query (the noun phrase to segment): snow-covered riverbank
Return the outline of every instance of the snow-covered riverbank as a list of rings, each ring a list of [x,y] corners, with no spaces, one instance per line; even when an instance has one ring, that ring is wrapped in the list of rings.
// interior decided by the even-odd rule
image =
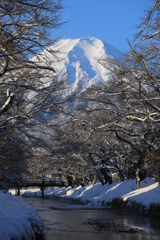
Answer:
[[[20,197],[16,197],[14,196],[10,193],[5,193],[2,191],[0,191],[0,240],[12,240],[10,239],[18,240],[22,240],[22,239],[26,240],[35,239],[38,235],[40,236],[43,232],[43,224],[35,209],[33,208]]]
[[[137,185],[135,180],[126,180],[123,182],[116,182],[110,185],[107,184],[103,186],[99,183],[94,185],[92,184],[84,186],[61,188],[56,187],[54,188],[46,189],[45,196],[51,198],[55,197],[59,197],[72,200],[83,203],[88,207],[124,207],[146,215],[160,215],[160,185],[152,179],[146,179],[141,182],[141,188],[137,190]],[[14,239],[18,240],[25,239],[23,240],[35,239],[36,235],[43,232],[43,224],[40,218],[37,214],[36,210],[31,207],[20,197],[16,197],[12,195],[16,191],[10,191],[13,193],[4,193],[0,190],[0,240],[7,240]],[[30,189],[28,190],[21,190],[21,195],[25,197],[41,197],[41,189]]]
[[[74,188],[70,187],[66,188],[57,188],[57,187],[50,189],[46,189],[45,196],[50,197],[60,197],[79,201],[85,203],[89,207],[95,207],[112,206],[131,208],[136,210],[146,215],[151,213],[155,214],[160,215],[160,188],[159,183],[154,181],[154,179],[146,179],[141,182],[141,188],[137,189],[136,179],[131,180],[126,180],[123,182],[116,182],[110,185],[107,184],[103,186],[99,183],[95,185],[92,184],[84,186],[85,187],[79,186]],[[23,196],[41,196],[41,190],[37,189],[31,189],[29,190],[23,190],[22,193]]]

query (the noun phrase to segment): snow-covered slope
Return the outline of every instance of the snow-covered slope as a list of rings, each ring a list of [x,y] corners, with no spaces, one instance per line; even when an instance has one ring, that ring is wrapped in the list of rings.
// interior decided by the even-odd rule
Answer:
[[[63,188],[57,188],[49,189],[45,191],[45,196],[52,197],[56,196],[69,199],[78,200],[84,203],[89,207],[96,207],[109,206],[108,202],[109,203],[116,199],[120,199],[123,202],[129,207],[133,207],[132,211],[136,209],[136,212],[140,211],[145,215],[149,213],[149,212],[155,215],[160,215],[159,211],[156,212],[156,208],[152,207],[152,203],[153,204],[157,205],[157,210],[160,203],[160,197],[159,199],[160,192],[160,188],[159,183],[152,179],[147,178],[140,182],[142,188],[138,189],[135,179],[130,179],[123,182],[115,182],[110,185],[106,184],[102,186],[100,182],[97,184],[90,184],[83,186],[85,187],[80,186],[72,188],[73,187]],[[41,191],[37,189],[29,190],[24,190],[22,194],[24,196],[41,196]],[[138,206],[139,204],[139,210]],[[123,208],[124,210],[124,205]]]
[[[56,51],[57,49],[61,52],[57,54],[57,55],[60,60],[58,62],[53,59],[51,54],[46,51],[45,53],[49,58],[52,62],[54,68],[59,75],[64,76],[66,73],[65,77],[69,86],[69,92],[77,92],[81,91],[89,86],[94,83],[101,81],[106,81],[108,78],[107,70],[102,67],[97,61],[98,59],[107,57],[109,56],[115,58],[122,56],[123,53],[111,45],[106,43],[99,39],[95,38],[91,38],[89,39],[70,39],[62,40],[56,44],[56,46],[50,48],[50,50]]]
[[[23,239],[25,240],[36,239],[37,234],[37,238],[41,236],[42,236],[44,226],[43,225],[42,221],[38,215],[35,209],[32,208],[29,204],[22,200],[22,198],[13,196],[9,193],[3,193],[3,191],[0,191],[0,240],[12,240],[10,239],[19,240]]]
[[[40,54],[34,57],[32,60],[37,62],[42,65],[47,62],[49,66],[55,69],[55,73],[50,72],[46,75],[40,80],[48,87],[54,87],[56,81],[54,80],[58,77],[58,81],[67,83],[55,93],[54,91],[54,97],[57,97],[57,101],[70,95],[75,94],[79,94],[80,97],[82,92],[84,93],[86,89],[94,84],[98,84],[99,82],[108,81],[109,77],[109,73],[107,71],[97,60],[102,59],[107,57],[116,58],[124,56],[121,51],[97,38],[92,38],[88,39],[67,39],[59,41],[58,43],[45,50]],[[77,97],[71,102],[66,101],[64,108],[65,112],[71,111],[74,107],[78,108],[82,107],[80,100],[81,99]],[[45,119],[52,119],[52,114],[48,114],[46,110],[46,112],[40,116]],[[35,94],[30,91],[29,99]],[[89,104],[85,101],[83,108]]]

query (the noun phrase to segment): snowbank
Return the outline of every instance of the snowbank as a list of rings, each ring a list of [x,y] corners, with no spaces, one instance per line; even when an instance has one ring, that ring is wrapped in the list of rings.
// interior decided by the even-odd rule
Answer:
[[[137,185],[135,179],[131,180],[126,180],[123,182],[114,182],[113,184],[109,185],[107,184],[102,186],[100,183],[93,185],[94,184],[87,185],[83,187],[79,186],[74,188],[70,187],[66,188],[64,187],[60,188],[56,187],[48,189],[46,189],[45,194],[45,196],[56,196],[74,199],[79,199],[84,202],[89,201],[89,205],[91,205],[100,206],[100,202],[105,201],[105,202],[109,202],[113,200],[115,198],[122,198],[124,201],[129,200],[140,202],[142,202],[146,205],[148,205],[153,202],[160,203],[160,190],[159,183],[155,183],[155,179],[146,179],[143,181],[141,181],[141,188],[137,190]],[[37,189],[30,189],[28,190],[22,190],[21,193],[24,196],[41,196],[41,190]]]
[[[146,179],[143,181],[141,181],[141,188],[137,189],[136,179],[133,180],[126,180],[123,182],[116,182],[110,185],[107,184],[103,186],[99,183],[95,185],[92,184],[81,187],[81,186],[73,188],[72,187],[66,188],[57,188],[47,189],[45,192],[45,196],[52,197],[56,196],[59,197],[66,198],[79,201],[85,203],[89,207],[99,207],[112,205],[111,202],[116,199],[119,201],[120,200],[127,206],[134,206],[131,204],[138,204],[142,206],[147,214],[146,208],[149,211],[151,204],[160,205],[160,188],[159,183],[155,183],[155,179]],[[30,189],[29,191],[25,190],[22,193],[23,196],[41,196],[41,191],[37,189]]]
[[[36,239],[36,236],[40,235],[43,231],[43,224],[35,209],[34,209],[20,197],[16,197],[14,196],[10,193],[6,193],[6,194],[1,191],[0,192],[0,239],[3,240],[20,240],[24,239],[25,240]]]

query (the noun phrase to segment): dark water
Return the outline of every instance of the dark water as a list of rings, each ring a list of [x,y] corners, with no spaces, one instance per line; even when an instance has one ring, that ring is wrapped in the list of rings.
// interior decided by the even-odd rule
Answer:
[[[148,218],[142,217],[124,212],[108,209],[84,209],[77,206],[78,209],[70,209],[74,206],[70,203],[66,203],[59,200],[48,199],[34,198],[24,198],[27,202],[31,204],[35,208],[36,208],[39,215],[42,219],[44,223],[45,227],[45,234],[47,240],[104,240],[108,239],[117,240],[156,240],[160,239],[160,219]]]

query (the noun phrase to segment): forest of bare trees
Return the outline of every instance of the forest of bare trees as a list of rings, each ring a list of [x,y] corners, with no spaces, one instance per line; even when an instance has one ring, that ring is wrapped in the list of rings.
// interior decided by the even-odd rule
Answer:
[[[24,1],[22,0],[10,1],[2,0],[0,3],[0,95],[1,99],[0,104],[0,166],[1,173],[9,178],[12,176],[7,171],[13,172],[17,168],[16,172],[20,172],[20,165],[25,164],[25,160],[31,157],[34,149],[46,145],[44,138],[47,133],[48,117],[50,111],[52,111],[53,119],[59,110],[59,105],[61,105],[61,101],[60,97],[65,87],[63,79],[58,78],[52,62],[48,59],[47,54],[43,54],[43,58],[39,61],[35,60],[35,56],[40,55],[46,49],[51,55],[56,57],[56,51],[47,49],[52,45],[53,46],[58,39],[53,39],[53,31],[61,27],[63,24],[61,20],[61,14],[63,10],[63,5],[61,0],[47,0],[43,1],[35,0]],[[26,166],[23,170],[27,171]]]
[[[108,182],[112,182],[110,178],[110,173],[118,173],[120,181],[126,178],[135,178],[136,173],[141,172],[141,179],[147,176],[152,177],[159,181],[160,177],[160,173],[159,169],[160,163],[159,155],[160,147],[159,135],[160,131],[160,87],[159,83],[160,79],[160,17],[160,2],[156,0],[151,8],[146,11],[135,36],[135,40],[133,44],[127,39],[130,49],[121,59],[115,59],[111,58],[105,59],[98,59],[98,63],[108,70],[110,74],[110,81],[93,85],[82,94],[76,96],[83,107],[74,109],[66,124],[65,132],[69,133],[67,136],[71,151],[68,156],[77,164],[77,157],[79,160],[80,166],[84,168],[83,175],[88,175],[93,172],[97,173],[102,184]]]
[[[127,39],[130,49],[121,59],[97,59],[97,64],[100,64],[109,71],[110,81],[93,85],[82,93],[78,93],[74,96],[62,97],[66,87],[66,79],[59,76],[48,56],[47,51],[58,61],[58,51],[52,47],[58,39],[52,39],[51,32],[62,26],[61,17],[63,5],[61,0],[29,1],[16,1],[0,1],[0,94],[1,98],[0,105],[0,172],[3,179],[12,181],[20,181],[26,176],[37,176],[43,173],[50,174],[68,179],[71,184],[81,184],[87,182],[97,182],[98,177],[102,184],[112,183],[112,174],[116,173],[120,182],[127,178],[135,178],[136,172],[142,171],[142,178],[148,176],[160,181],[160,161],[159,157],[160,149],[160,142],[159,138],[160,130],[160,45],[160,0],[153,1],[153,6],[144,13],[133,44]],[[74,99],[81,104],[75,108],[69,107]]]

